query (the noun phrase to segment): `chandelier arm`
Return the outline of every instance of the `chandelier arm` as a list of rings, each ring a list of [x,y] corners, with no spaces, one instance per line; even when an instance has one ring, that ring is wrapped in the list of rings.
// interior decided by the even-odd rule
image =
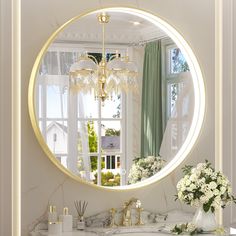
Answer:
[[[87,54],[87,57],[93,59],[97,65],[99,64],[97,60],[93,55]]]
[[[117,56],[116,54],[114,55],[113,55],[109,58],[108,62],[109,62],[114,59],[118,57]],[[119,58],[121,58],[120,56]]]

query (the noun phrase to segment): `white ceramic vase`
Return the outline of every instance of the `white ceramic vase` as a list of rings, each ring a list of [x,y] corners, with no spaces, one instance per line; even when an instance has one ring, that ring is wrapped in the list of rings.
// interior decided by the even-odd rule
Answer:
[[[216,219],[215,218],[215,214],[210,211],[206,212],[203,209],[203,207],[199,207],[196,211],[195,215],[194,215],[192,223],[196,225],[197,227],[202,229],[204,231],[214,231],[217,227]]]

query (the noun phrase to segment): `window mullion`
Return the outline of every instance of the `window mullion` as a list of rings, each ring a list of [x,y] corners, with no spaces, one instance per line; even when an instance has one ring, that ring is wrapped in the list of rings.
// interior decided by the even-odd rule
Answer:
[[[43,80],[42,85],[41,103],[42,121],[42,132],[43,136],[47,143],[47,132],[46,134],[47,126],[47,86],[45,80]]]
[[[98,107],[99,105],[98,114],[98,155],[97,159],[98,157],[97,166],[97,184],[100,185],[101,185],[101,101],[99,98]]]

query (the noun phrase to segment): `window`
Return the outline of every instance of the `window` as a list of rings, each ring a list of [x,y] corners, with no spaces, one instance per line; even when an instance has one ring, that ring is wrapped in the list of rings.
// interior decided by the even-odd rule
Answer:
[[[103,105],[100,100],[95,100],[94,95],[84,92],[74,95],[70,95],[68,88],[68,75],[70,67],[84,50],[79,51],[79,48],[68,48],[59,46],[50,48],[44,58],[40,68],[36,94],[38,101],[37,114],[41,131],[50,149],[56,157],[65,167],[70,169],[75,174],[87,179],[95,184],[109,186],[125,184],[120,173],[121,168],[125,168],[125,164],[124,160],[126,151],[124,146],[126,136],[125,123],[125,113],[126,99],[125,94],[118,94],[111,99],[113,100],[106,100]],[[88,50],[90,55],[94,56],[99,62],[103,56],[98,50]],[[115,49],[106,53],[107,58],[114,56]]]
[[[177,74],[183,72],[189,71],[189,68],[187,63],[184,57],[179,48],[178,48],[174,46],[171,46],[167,48],[168,60],[169,69],[168,73],[174,75],[172,74]]]
[[[171,117],[173,116],[173,109],[176,103],[176,102],[178,95],[183,88],[182,78],[181,74],[189,71],[189,68],[185,58],[184,57],[180,50],[176,45],[172,44],[170,45],[165,46],[166,63],[165,70],[165,74],[166,98],[166,116],[167,120]]]
[[[169,156],[174,156],[179,149],[182,145],[186,138],[191,120],[192,116],[190,107],[193,103],[191,89],[192,89],[191,82],[192,80],[188,64],[180,50],[173,42],[169,41],[165,41],[163,44],[163,61],[164,61],[162,71],[163,69],[163,91],[165,99],[164,98],[163,106],[165,109],[165,134],[166,140],[169,144],[168,153]]]
[[[125,96],[119,94],[111,99],[113,100],[106,100],[103,105],[102,102],[94,100],[93,94],[83,94],[82,96],[78,96],[78,128],[79,140],[78,145],[79,149],[78,153],[80,157],[86,154],[90,157],[91,162],[90,164],[93,171],[93,175],[95,176],[94,183],[103,184],[102,177],[102,173],[104,175],[109,172],[113,173],[115,175],[120,173],[120,164],[118,165],[115,163],[117,162],[116,155],[124,156],[124,149],[122,149],[122,138],[124,142],[125,137],[124,116],[124,112]],[[86,151],[86,145],[82,143],[84,139],[83,130],[87,130],[85,133],[88,133],[88,137],[89,143],[88,147],[89,151]]]

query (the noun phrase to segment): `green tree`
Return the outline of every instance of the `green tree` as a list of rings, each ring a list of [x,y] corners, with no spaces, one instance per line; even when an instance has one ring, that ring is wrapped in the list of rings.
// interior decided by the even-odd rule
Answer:
[[[91,121],[87,123],[88,136],[89,142],[89,152],[92,153],[97,152],[98,148],[97,143],[98,138],[96,133],[95,130],[94,125],[94,121]],[[91,170],[93,171],[97,169],[97,156],[91,156],[90,159],[91,166]],[[103,161],[101,164],[101,165],[102,170],[105,166],[105,164]]]
[[[120,130],[117,130],[112,128],[108,128],[107,130],[106,128],[105,136],[120,136]]]
[[[94,125],[94,121],[91,121],[87,123],[88,134],[89,142],[89,152],[97,152],[97,139],[98,139],[97,135],[95,131]]]
[[[97,139],[98,139],[97,135],[95,131],[94,125],[94,121],[91,121],[87,123],[88,136],[89,142],[89,151],[90,153],[97,152]],[[92,172],[93,171],[97,169],[97,157],[94,156],[90,158],[91,168]]]

